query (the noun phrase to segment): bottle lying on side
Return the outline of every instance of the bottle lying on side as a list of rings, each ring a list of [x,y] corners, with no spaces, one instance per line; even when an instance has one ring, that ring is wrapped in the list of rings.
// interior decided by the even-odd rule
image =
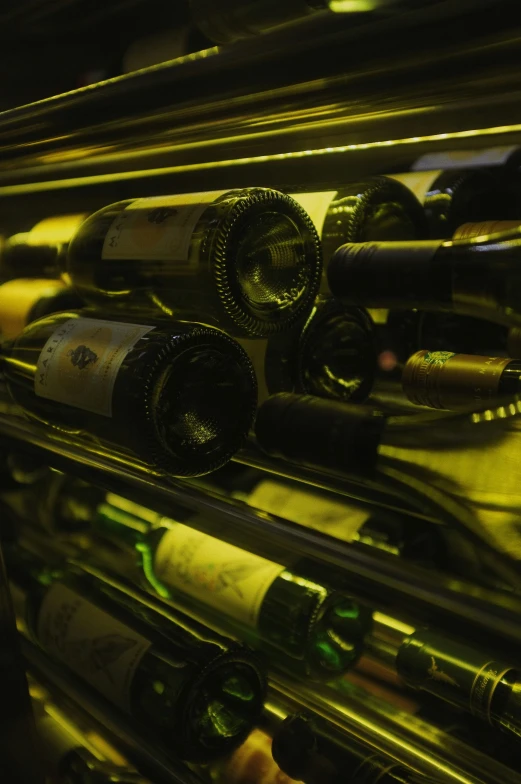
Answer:
[[[0,281],[6,281],[19,278],[60,279],[66,284],[70,284],[70,280],[66,274],[65,269],[68,244],[83,221],[88,217],[88,213],[76,213],[56,216],[44,219],[33,226],[29,231],[16,234],[7,239],[0,253]]]
[[[516,227],[508,231],[463,240],[418,242],[414,243],[376,242],[343,245],[332,255],[327,272],[331,293],[347,306],[401,309],[417,308],[423,310],[454,312],[512,327],[521,325],[521,300],[519,296],[521,281],[521,231]]]
[[[314,573],[313,577],[307,576],[306,563],[284,564],[271,561],[190,527],[190,517],[185,524],[159,515],[113,494],[108,494],[106,502],[98,507],[92,526],[96,532],[122,543],[131,544],[139,552],[141,572],[151,588],[161,596],[182,602],[184,597],[194,600],[208,615],[217,612],[246,630],[252,645],[267,652],[281,667],[316,677],[330,677],[352,666],[363,649],[363,640],[371,625],[371,612],[347,596],[329,586]]]
[[[66,709],[55,702],[46,690],[31,677],[29,687],[37,730],[40,740],[47,772],[55,784],[90,784],[94,781],[98,784],[152,784],[149,780],[144,778],[99,731],[92,721],[88,723],[79,719],[70,708]]]
[[[429,236],[426,218],[421,204],[409,188],[394,179],[384,176],[373,176],[361,181],[346,183],[338,190],[314,193],[295,193],[291,196],[304,208],[313,221],[322,242],[324,259],[327,260],[339,246],[347,242],[355,242],[390,240],[410,241],[424,239]],[[327,292],[327,281],[324,276],[322,284],[322,291]]]
[[[155,197],[117,202],[93,214],[79,228],[69,245],[66,271],[75,289],[87,301],[106,309],[161,312],[175,318],[209,321],[238,337],[261,337],[282,331],[305,317],[310,310],[319,286],[322,269],[320,242],[310,218],[292,198],[275,190],[260,188],[245,188],[237,190]]]
[[[117,453],[123,461],[141,463],[160,473],[182,476],[198,475],[213,470],[228,461],[240,446],[252,423],[256,404],[256,383],[253,368],[243,349],[232,339],[215,328],[183,322],[149,325],[86,317],[76,312],[52,315],[31,324],[15,339],[0,346],[0,358],[4,380],[12,397],[29,418],[35,419],[73,438],[76,443],[99,450]]]
[[[429,237],[434,238],[450,238],[463,223],[516,218],[517,201],[512,198],[514,178],[508,171],[481,167],[442,170],[437,168],[429,171],[417,171],[401,174],[392,174],[388,176],[407,186],[422,204],[427,218]]]
[[[182,614],[153,603],[149,597],[127,587],[98,570],[71,564],[61,568],[48,564],[27,549],[17,548],[8,553],[8,572],[20,628],[23,634],[37,643],[49,656],[63,664],[119,709],[130,715],[144,734],[185,760],[203,762],[225,753],[240,743],[252,729],[261,711],[265,693],[265,679],[255,655],[246,647],[219,636]]]
[[[257,375],[263,374],[268,394],[296,391],[337,400],[360,402],[366,399],[371,391],[375,377],[376,357],[374,326],[369,314],[363,309],[346,307],[333,297],[320,295],[316,300],[312,311],[305,324],[283,335],[273,337],[267,341],[263,366],[257,369]]]
[[[69,287],[59,280],[39,279],[28,278],[11,280],[0,285],[0,340],[5,340],[17,337],[29,323],[54,313],[82,308],[83,303],[80,297]]]
[[[459,354],[448,351],[432,351],[420,350],[409,358],[405,366],[402,377],[402,386],[404,392],[412,403],[437,409],[454,410],[474,404],[478,407],[483,407],[503,396],[511,397],[521,392],[521,360],[494,356],[482,356]]]
[[[400,764],[389,757],[375,753],[374,749],[316,714],[308,712],[299,712],[286,717],[274,733],[272,751],[274,759],[285,773],[306,784],[401,784],[436,784],[436,780],[422,775]]]

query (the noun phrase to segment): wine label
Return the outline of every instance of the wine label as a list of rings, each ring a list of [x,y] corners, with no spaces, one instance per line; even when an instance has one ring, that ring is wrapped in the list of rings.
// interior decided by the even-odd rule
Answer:
[[[20,334],[28,322],[31,311],[35,304],[44,297],[51,297],[66,286],[60,281],[45,279],[33,279],[16,279],[3,283],[0,287],[0,333],[3,339],[13,338]]]
[[[442,409],[449,409],[474,402],[479,403],[485,402],[498,395],[499,384],[504,368],[511,362],[511,358],[497,357],[484,357],[441,351],[430,352],[423,350],[413,355],[406,364],[402,378],[403,389],[409,400],[416,404]]]
[[[515,145],[509,146],[500,146],[478,150],[445,151],[441,152],[428,153],[418,158],[411,168],[414,171],[422,171],[436,169],[443,169],[441,170],[497,166],[505,165],[511,155],[521,148]]]
[[[158,579],[169,587],[180,590],[205,604],[225,613],[236,620],[251,627],[256,626],[263,600],[269,588],[277,577],[285,570],[285,566],[270,561],[179,523],[174,523],[172,528],[161,539],[155,553],[154,572]]]
[[[127,354],[141,338],[155,327],[86,318],[68,319],[61,324],[47,341],[38,359],[34,385],[35,395],[108,417],[112,417],[112,394],[118,372]]]
[[[431,189],[435,181],[442,173],[442,168],[435,170],[417,172],[412,172],[400,174],[388,174],[387,176],[398,181],[407,186],[421,203],[424,203],[427,194]]]
[[[248,499],[248,504],[261,510],[287,519],[307,527],[331,534],[345,541],[352,541],[369,516],[368,512],[341,502],[320,497],[315,494],[303,490],[290,488],[273,480],[264,480],[259,483]]]
[[[325,219],[331,203],[337,195],[337,191],[326,191],[328,192],[290,194],[293,199],[306,211],[314,224],[319,236],[321,236]]]
[[[102,259],[147,260],[166,260],[180,263],[179,270],[185,272],[190,269],[189,252],[193,230],[206,207],[228,191],[212,191],[208,192],[144,198],[131,202],[114,220],[105,238],[102,250]]]
[[[457,228],[453,235],[453,240],[465,240],[495,233],[507,231],[514,229],[519,229],[521,225],[521,221],[498,221],[488,221],[476,223],[466,223]]]
[[[39,642],[46,652],[62,661],[72,670],[114,704],[130,713],[130,692],[132,680],[142,658],[151,645],[150,641],[64,585],[56,582],[47,592],[38,615],[37,636]]]

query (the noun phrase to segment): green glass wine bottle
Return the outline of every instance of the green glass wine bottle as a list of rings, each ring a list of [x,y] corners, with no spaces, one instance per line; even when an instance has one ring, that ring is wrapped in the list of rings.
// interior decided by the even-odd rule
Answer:
[[[169,609],[93,568],[70,564],[61,568],[51,566],[28,550],[14,547],[8,554],[8,572],[22,632],[32,639],[52,658],[61,662],[114,705],[132,717],[146,737],[153,737],[183,759],[202,762],[218,756],[239,744],[251,730],[261,711],[265,692],[265,679],[255,655],[247,648],[214,633],[181,613]]]
[[[0,340],[7,340],[17,337],[28,324],[53,313],[78,309],[84,306],[81,298],[69,287],[59,280],[54,280],[34,278],[10,280],[0,285]]]
[[[291,197],[274,190],[262,188],[246,188],[237,190],[155,197],[118,202],[95,213],[81,225],[69,245],[67,272],[77,292],[88,302],[111,309],[161,312],[172,317],[212,323],[239,337],[263,337],[286,329],[307,315],[318,290],[322,268],[320,242],[309,216]]]
[[[232,339],[215,328],[182,322],[148,325],[85,317],[78,312],[53,314],[31,324],[13,341],[2,345],[0,352],[5,381],[13,398],[28,416],[64,433],[78,443],[103,452],[117,453],[119,459],[147,466],[160,473],[186,476],[206,473],[227,462],[239,447],[250,429],[256,405],[256,383],[253,369],[243,349]]]
[[[316,676],[329,676],[343,671],[355,663],[362,650],[364,637],[371,625],[371,611],[314,577],[306,576],[306,569],[299,570],[299,563],[289,566],[273,562],[196,530],[183,523],[156,515],[132,503],[110,496],[114,501],[99,505],[94,523],[95,531],[133,544],[138,551],[144,576],[155,591],[166,598],[186,595],[201,606],[223,614],[242,627],[255,631],[247,638],[261,649],[265,649],[280,666]]]
[[[274,733],[272,748],[273,757],[281,769],[288,775],[307,784],[436,784],[435,780],[427,778],[418,773],[399,764],[391,758],[375,753],[374,748],[361,742],[357,737],[339,729],[329,722],[315,714],[302,712],[287,716]]]

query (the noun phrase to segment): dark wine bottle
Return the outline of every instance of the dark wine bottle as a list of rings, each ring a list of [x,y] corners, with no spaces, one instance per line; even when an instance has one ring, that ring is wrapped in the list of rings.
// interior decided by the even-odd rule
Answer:
[[[453,410],[474,404],[479,407],[484,406],[502,395],[513,395],[521,391],[521,360],[507,358],[457,354],[447,351],[430,351],[422,350],[415,353],[406,363],[402,378],[402,387],[409,400],[416,404],[441,409]]]
[[[287,0],[283,3],[277,3],[271,0],[225,0],[189,0],[194,21],[206,37],[219,44],[226,44],[263,33],[283,24],[297,20],[328,8],[328,0]]]
[[[374,176],[364,180],[345,184],[340,190],[316,193],[300,193],[291,195],[305,209],[312,219],[322,242],[324,258],[326,262],[339,246],[347,242],[361,242],[373,240],[405,241],[423,239],[429,236],[425,215],[421,205],[410,189],[393,179],[383,176]]]
[[[506,186],[507,175],[498,176],[497,172],[487,169],[467,169],[457,169],[414,172],[388,175],[407,186],[423,205],[428,223],[430,238],[450,238],[458,227],[464,223],[515,218],[514,207],[511,196],[511,189]]]
[[[448,351],[460,354],[474,354],[496,356],[516,356],[507,354],[508,331],[505,326],[491,323],[480,319],[449,313],[439,313],[410,310],[408,311],[390,311],[384,331],[385,338],[380,335],[380,345],[384,339],[386,348],[394,353],[399,364],[403,366],[407,359],[424,346],[429,346],[431,351]]]
[[[62,279],[65,283],[69,283],[65,270],[68,243],[82,222],[88,217],[88,213],[80,213],[57,216],[45,219],[36,224],[30,231],[16,234],[8,238],[2,248],[0,255],[0,280],[5,281],[18,278],[40,278]]]
[[[267,389],[272,394],[283,391],[304,393],[337,400],[359,402],[365,400],[371,391],[375,375],[376,357],[374,327],[368,312],[358,308],[345,308],[336,298],[321,295],[316,300],[312,311],[303,328],[269,340],[266,351],[264,367]]]
[[[96,727],[77,720],[76,716],[53,701],[49,695],[33,680],[29,684],[37,731],[42,743],[43,755],[48,774],[54,784],[150,784],[121,754],[106,738],[101,735]]]
[[[376,754],[373,748],[365,744],[357,738],[315,714],[302,712],[288,716],[274,732],[272,748],[273,757],[281,769],[288,775],[307,784],[380,784],[435,784],[434,780],[428,779],[383,755]]]
[[[301,465],[370,476],[374,472],[378,455],[378,449],[384,429],[386,420],[382,414],[369,408],[335,401],[324,400],[315,396],[282,393],[272,396],[259,407],[255,427],[256,438],[262,449],[275,457],[281,457]]]
[[[159,472],[181,476],[203,474],[227,462],[239,447],[251,426],[256,402],[256,384],[252,367],[245,353],[235,341],[214,328],[186,323],[171,323],[154,326],[88,318],[73,312],[46,317],[29,325],[19,337],[2,348],[3,373],[11,395],[28,416],[67,433],[79,443],[96,443],[96,449],[117,452],[124,460],[139,460]]]
[[[354,664],[362,651],[364,637],[371,627],[371,612],[324,583],[306,576],[306,570],[297,563],[290,566],[276,563],[194,529],[173,519],[159,518],[154,526],[150,521],[150,511],[121,500],[99,505],[93,525],[96,531],[122,542],[131,542],[141,555],[140,561],[144,576],[155,591],[168,598],[184,594],[202,605],[227,616],[242,626],[253,630],[252,643],[263,651],[265,641],[279,666],[317,675],[330,676],[342,672]]]
[[[0,339],[5,340],[13,338],[20,334],[28,324],[53,313],[81,308],[83,303],[80,297],[60,280],[54,280],[31,278],[10,280],[0,285]]]
[[[182,759],[201,762],[214,758],[237,746],[249,733],[261,713],[265,691],[265,680],[254,654],[246,647],[219,636],[182,614],[163,607],[99,571],[70,565],[62,569],[50,565],[27,550],[16,549],[8,553],[8,570],[23,633],[38,644],[50,657],[61,662],[118,708],[131,716],[147,738],[153,736]]]
[[[428,630],[418,630],[402,642],[396,657],[396,671],[404,680],[407,685],[470,712],[473,716],[506,732],[519,740],[521,736],[521,672],[508,663],[494,660],[486,651]]]
[[[336,251],[328,267],[328,279],[332,293],[347,305],[400,309],[417,308],[424,310],[447,311],[484,319],[509,327],[521,325],[521,267],[519,260],[521,249],[521,233],[518,228],[507,232],[464,241],[401,243],[370,243],[346,244]]]
[[[262,188],[246,188],[239,190],[165,196],[118,202],[97,212],[82,224],[69,246],[67,272],[78,293],[88,302],[116,309],[153,310],[197,321],[208,320],[237,336],[262,337],[284,330],[305,317],[310,310],[319,286],[321,273],[320,243],[312,223],[303,209],[290,197],[274,190]]]

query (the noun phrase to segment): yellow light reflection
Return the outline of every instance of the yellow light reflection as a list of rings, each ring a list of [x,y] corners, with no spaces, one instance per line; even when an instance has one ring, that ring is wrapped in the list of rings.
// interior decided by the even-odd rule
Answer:
[[[221,167],[226,168],[286,160],[298,159],[309,156],[319,156],[352,152],[395,146],[405,146],[428,142],[437,142],[441,140],[454,140],[504,134],[521,133],[521,124],[517,124],[426,135],[352,144],[340,146],[310,149],[237,158],[207,161],[196,163],[109,173],[100,175],[93,175],[57,180],[27,183],[0,187],[0,196],[9,196],[18,194],[57,190],[90,185],[130,180],[138,178],[151,178],[162,175],[212,170]],[[38,171],[36,166],[33,170]]]

